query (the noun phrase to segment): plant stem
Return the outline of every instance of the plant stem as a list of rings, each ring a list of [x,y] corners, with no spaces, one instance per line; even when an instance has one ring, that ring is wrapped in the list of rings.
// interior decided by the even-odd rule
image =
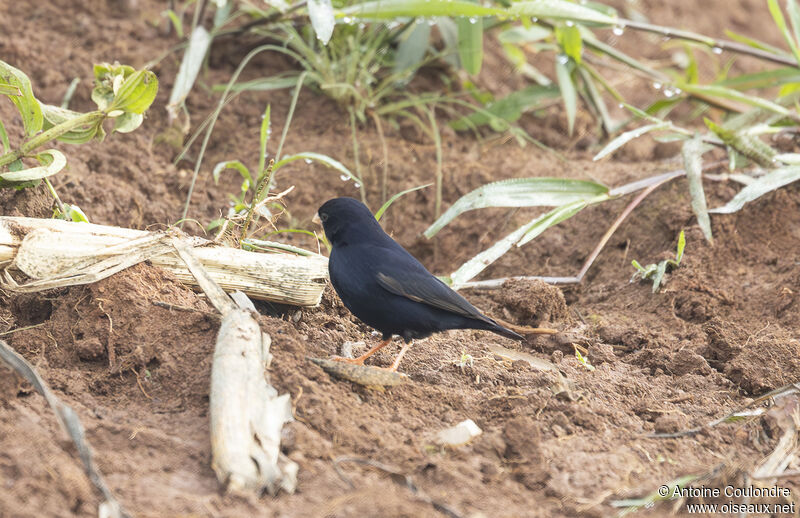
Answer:
[[[799,64],[792,58],[787,56],[783,56],[759,49],[754,48],[744,44],[727,40],[717,39],[689,31],[655,25],[643,22],[639,22],[631,20],[623,19],[618,22],[618,26],[661,35],[668,38],[674,38],[703,44],[709,47],[751,56],[767,61],[782,65],[795,67]]]
[[[50,192],[54,199],[58,208],[62,215],[67,216],[66,208],[60,199],[58,195],[53,186],[46,176],[43,180],[46,186]]]
[[[34,150],[52,140],[56,139],[74,129],[86,125],[92,125],[105,118],[108,115],[102,111],[95,111],[86,113],[57,125],[33,137],[24,143],[17,149],[0,156],[0,167],[3,167],[23,157],[27,156]]]

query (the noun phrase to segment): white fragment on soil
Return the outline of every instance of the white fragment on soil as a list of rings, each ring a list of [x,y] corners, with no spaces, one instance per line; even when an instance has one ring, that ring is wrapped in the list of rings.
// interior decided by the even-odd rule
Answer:
[[[467,419],[450,428],[440,431],[437,436],[437,442],[442,445],[451,447],[460,446],[466,444],[483,432],[473,420]]]
[[[354,354],[353,352],[354,348],[359,349],[366,347],[366,343],[363,341],[359,341],[355,342],[351,341],[345,341],[340,348],[340,356],[346,358],[354,358]]]
[[[538,370],[559,372],[559,370],[557,366],[551,362],[534,356],[526,352],[509,349],[495,344],[491,344],[487,346],[488,350],[497,356],[515,361],[521,360],[526,362],[533,368]]]

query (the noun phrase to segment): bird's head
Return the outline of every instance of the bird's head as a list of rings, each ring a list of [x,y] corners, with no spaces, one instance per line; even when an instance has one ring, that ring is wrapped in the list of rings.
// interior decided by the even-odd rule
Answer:
[[[383,231],[371,212],[364,204],[353,198],[342,197],[329,200],[319,208],[316,217],[322,225],[329,242],[333,245],[341,243],[346,240],[353,239],[360,235],[377,233],[383,235]]]

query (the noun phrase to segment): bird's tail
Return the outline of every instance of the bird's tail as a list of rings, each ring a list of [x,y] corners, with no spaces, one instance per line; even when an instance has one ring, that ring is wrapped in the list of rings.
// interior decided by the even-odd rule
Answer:
[[[487,330],[491,331],[497,334],[513,340],[525,340],[523,335],[538,334],[557,334],[558,330],[547,328],[537,328],[526,326],[515,325],[498,319],[493,319],[491,323],[487,322]]]
[[[523,336],[509,329],[498,324],[496,324],[488,329],[488,330],[505,337],[511,339],[519,341],[525,340]]]

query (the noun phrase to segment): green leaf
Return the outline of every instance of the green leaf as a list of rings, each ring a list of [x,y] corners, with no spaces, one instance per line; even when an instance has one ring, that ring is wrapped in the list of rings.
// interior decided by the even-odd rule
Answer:
[[[589,204],[594,203],[608,199],[608,195],[601,195],[591,200],[586,200],[578,201],[558,207],[538,218],[529,224],[527,231],[521,239],[517,242],[516,246],[520,247],[537,237],[543,232],[549,228],[565,220],[570,218],[579,212]]]
[[[567,118],[569,135],[572,135],[577,112],[577,91],[572,79],[569,62],[567,56],[556,56],[555,65],[557,80],[565,107]]]
[[[19,87],[2,83],[0,83],[0,95],[19,96],[23,95]]]
[[[513,246],[527,231],[529,226],[537,220],[535,220],[517,229],[474,257],[463,264],[451,275],[451,285],[455,290],[462,284],[469,281],[483,271],[486,267],[494,262],[510,250]]]
[[[518,120],[524,112],[534,109],[544,100],[555,98],[559,95],[560,90],[553,86],[540,86],[534,85],[514,92],[501,99],[488,104],[484,110],[477,111],[451,122],[450,126],[457,131],[464,131],[473,126],[478,126],[492,123],[494,119],[501,119],[509,123]]]
[[[520,178],[494,182],[475,189],[458,200],[424,232],[425,237],[430,238],[461,214],[476,209],[492,207],[518,207],[551,206],[557,207],[578,201],[590,200],[599,195],[608,194],[608,188],[596,182],[558,178]]]
[[[457,17],[458,39],[458,48],[461,64],[465,71],[471,75],[477,75],[480,71],[483,59],[483,20],[479,17]]]
[[[734,32],[727,29],[726,28],[725,33],[731,39],[757,49],[766,51],[777,55],[788,56],[788,54],[783,50],[758,40]]]
[[[161,15],[168,18],[171,22],[176,32],[177,37],[182,40],[184,35],[183,24],[181,19],[174,10],[170,9],[166,9],[165,11],[162,11]]]
[[[29,78],[23,72],[0,60],[0,84],[2,84],[19,89],[19,95],[10,95],[9,97],[16,107],[21,116],[26,135],[31,136],[35,134],[41,130],[43,122],[43,116],[38,102],[34,96]]]
[[[800,50],[796,42],[790,33],[783,15],[777,0],[768,0],[768,8],[777,26],[791,50],[796,60],[800,65]]]
[[[469,1],[455,0],[374,0],[352,5],[340,10],[335,14],[336,18],[352,17],[368,19],[393,19],[403,17],[426,17],[439,16],[456,17],[507,16],[507,12],[501,9],[486,7]]]
[[[177,117],[179,107],[183,104],[194,84],[211,43],[211,37],[207,30],[200,24],[192,32],[188,46],[185,51],[167,104],[167,110],[171,117]]]
[[[800,8],[798,8],[797,0],[786,0],[786,8],[789,15],[790,20],[792,27],[795,45],[795,49],[797,47],[797,43],[800,42]]]
[[[36,158],[44,165],[36,167],[3,173],[0,173],[0,178],[9,182],[23,182],[41,179],[52,175],[62,170],[66,165],[66,158],[61,152],[55,149],[50,149],[39,153]]]
[[[796,181],[800,179],[800,166],[790,166],[776,169],[765,175],[757,179],[745,187],[738,193],[724,206],[709,210],[710,213],[723,214],[727,214],[736,212],[742,208],[745,204],[754,200],[769,192]]]
[[[271,119],[271,105],[267,103],[260,130],[260,134],[259,163],[257,173],[259,178],[264,173],[266,166],[267,148],[268,140],[269,142]]]
[[[556,28],[556,35],[559,43],[566,55],[573,59],[575,63],[580,64],[582,57],[582,43],[581,34],[579,28],[573,25]]]
[[[434,184],[432,182],[427,184],[411,188],[397,193],[388,199],[375,214],[375,219],[379,221],[382,216],[387,209],[399,198],[409,193],[426,188]]]
[[[215,183],[217,183],[222,172],[227,169],[233,169],[239,172],[243,179],[247,181],[250,185],[254,185],[253,179],[247,167],[239,160],[233,160],[231,161],[227,161],[219,162],[214,168],[212,172],[212,177]]]
[[[135,72],[126,78],[116,93],[109,111],[118,110],[140,114],[147,110],[155,99],[158,89],[158,82],[154,73],[148,70],[141,70]]]
[[[1,119],[0,122],[0,155],[5,154],[6,150],[10,150],[10,145],[7,133]]]
[[[417,69],[422,62],[429,45],[431,27],[427,22],[421,21],[417,21],[411,29],[404,32],[403,38],[400,41],[395,56],[394,73],[399,74],[406,71]]]
[[[288,88],[297,86],[299,74],[293,72],[283,76],[273,76],[265,78],[261,78],[249,81],[239,82],[233,85],[228,89],[228,84],[217,84],[212,87],[212,91],[217,92],[228,91],[232,92],[251,91],[268,91]]]
[[[680,265],[684,252],[686,242],[685,238],[685,234],[683,230],[681,230],[679,236],[677,247],[676,256],[676,261],[677,265]]]
[[[504,44],[515,44],[536,42],[542,40],[551,36],[552,32],[551,30],[538,25],[533,25],[529,27],[514,26],[498,34],[498,40]]]
[[[290,162],[302,159],[319,162],[340,172],[348,178],[360,184],[364,183],[339,161],[338,161],[326,155],[313,152],[303,152],[285,157],[278,161],[274,166],[274,170],[276,171]]]
[[[135,72],[135,68],[125,65],[111,65],[107,63],[94,64],[95,86],[92,92],[91,97],[101,111],[108,109],[113,102],[117,91],[123,80]]]
[[[510,14],[539,18],[563,20],[575,22],[594,23],[604,25],[612,25],[617,23],[617,18],[579,4],[564,0],[534,0],[515,3],[510,6],[508,10]]]
[[[142,114],[130,112],[126,112],[115,118],[114,121],[113,131],[121,133],[128,133],[133,131],[139,127],[143,122],[144,117]]]
[[[660,261],[657,266],[655,273],[653,276],[653,282],[652,293],[657,293],[666,272],[667,265],[668,265],[667,261]]]
[[[64,108],[57,106],[39,103],[43,116],[43,123],[42,130],[48,130],[51,128],[75,119],[82,116],[83,114]],[[81,127],[75,128],[59,136],[56,140],[72,144],[81,144],[90,141],[98,135],[102,124],[102,119],[99,119],[95,124],[88,124]]]
[[[62,214],[56,209],[57,214],[59,214],[65,219],[69,221],[76,222],[82,222],[89,223],[88,217],[86,215],[79,206],[70,204],[64,204],[64,208],[66,209],[66,214]]]
[[[532,220],[511,233],[490,247],[466,262],[451,275],[452,285],[456,289],[476,276],[491,264],[510,250],[514,245],[521,246],[539,235],[548,228],[573,216],[590,203],[590,200],[578,200],[559,207]],[[598,202],[608,198],[608,195],[600,195],[592,198],[591,203]]]
[[[601,159],[611,154],[630,141],[652,131],[664,130],[671,127],[671,123],[667,122],[662,122],[643,126],[626,132],[620,135],[607,144],[593,159],[596,161]]]
[[[740,92],[732,89],[714,85],[707,85],[689,84],[681,82],[677,85],[680,89],[688,93],[701,96],[717,97],[732,100],[760,108],[764,109],[783,116],[789,116],[791,112],[786,108],[776,103]]]
[[[702,183],[702,158],[705,148],[701,138],[698,136],[690,140],[686,141],[682,147],[682,155],[691,197],[691,206],[697,218],[698,223],[706,239],[713,244],[712,230]]]
[[[794,83],[800,83],[800,70],[795,67],[785,67],[756,73],[739,75],[732,78],[716,82],[715,85],[744,90],[769,88],[778,85]]]
[[[331,38],[335,24],[335,20],[331,0],[308,0],[307,3],[310,21],[318,39],[324,44],[328,44]]]

